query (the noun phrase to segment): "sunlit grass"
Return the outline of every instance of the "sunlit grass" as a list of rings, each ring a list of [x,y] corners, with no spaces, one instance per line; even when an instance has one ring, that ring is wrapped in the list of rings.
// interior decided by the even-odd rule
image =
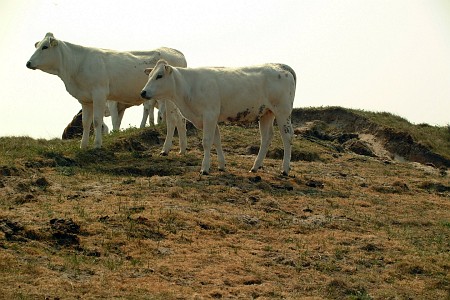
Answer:
[[[8,299],[61,299],[84,298],[125,299],[243,298],[286,299],[316,298],[336,299],[446,299],[450,286],[448,272],[450,229],[448,214],[448,199],[450,188],[447,175],[425,171],[410,163],[387,162],[382,159],[353,154],[298,136],[293,141],[293,153],[302,158],[293,161],[290,176],[279,176],[281,140],[277,130],[262,170],[257,173],[248,172],[256,156],[253,148],[260,146],[257,126],[220,126],[227,164],[225,173],[217,170],[217,157],[213,155],[213,168],[209,176],[199,175],[201,159],[201,131],[188,136],[188,154],[179,156],[177,142],[169,156],[159,156],[165,128],[143,130],[132,128],[106,136],[103,149],[79,150],[79,141],[38,140],[22,137],[1,139],[0,211],[0,271],[2,296]],[[405,122],[400,119],[391,122],[399,126]]]

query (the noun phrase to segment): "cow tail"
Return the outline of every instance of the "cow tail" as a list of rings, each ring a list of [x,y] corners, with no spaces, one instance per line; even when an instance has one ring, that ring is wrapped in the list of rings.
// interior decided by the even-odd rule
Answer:
[[[279,65],[281,66],[281,68],[287,71],[293,75],[295,85],[296,85],[297,77],[295,72],[290,66],[283,64]]]

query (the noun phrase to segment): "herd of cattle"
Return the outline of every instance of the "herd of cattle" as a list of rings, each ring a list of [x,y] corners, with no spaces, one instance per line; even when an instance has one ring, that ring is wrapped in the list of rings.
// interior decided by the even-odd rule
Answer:
[[[273,125],[275,118],[281,134],[284,150],[282,173],[288,176],[291,153],[291,145],[293,134],[291,120],[296,84],[296,75],[293,69],[283,64],[268,64],[238,68],[188,68],[185,57],[180,51],[165,47],[147,51],[116,51],[82,46],[56,39],[52,33],[47,33],[44,39],[35,44],[36,50],[25,66],[31,69],[37,69],[60,77],[69,93],[80,102],[82,109],[72,122],[81,122],[82,129],[81,148],[87,148],[91,130],[93,126],[95,148],[102,147],[102,134],[108,133],[108,129],[103,121],[104,116],[111,116],[113,130],[119,130],[125,109],[132,106],[144,104],[144,112],[141,127],[145,126],[147,119],[153,124],[153,110],[157,106],[160,119],[164,119],[168,129],[161,154],[169,154],[176,126],[180,141],[180,153],[185,153],[187,144],[186,129],[186,118],[198,128],[203,130],[203,143],[204,154],[201,170],[202,175],[210,172],[210,153],[212,146],[216,148],[220,170],[225,170],[225,161],[220,138],[218,122],[242,123],[259,121],[261,140],[260,149],[251,171],[256,172],[262,165],[273,136]],[[64,131],[63,136],[68,137],[73,133]]]

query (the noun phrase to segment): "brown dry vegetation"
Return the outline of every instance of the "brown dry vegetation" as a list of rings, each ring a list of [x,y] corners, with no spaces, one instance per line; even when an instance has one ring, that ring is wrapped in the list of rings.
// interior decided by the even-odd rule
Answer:
[[[211,176],[198,175],[202,156],[200,132],[191,131],[188,142],[190,149],[187,155],[181,157],[173,152],[167,157],[158,157],[164,129],[131,129],[106,137],[103,150],[78,150],[79,141],[37,140],[24,137],[0,138],[0,298],[7,299],[450,299],[450,184],[446,169],[407,161],[399,162],[387,157],[355,154],[347,141],[317,138],[298,123],[300,135],[295,138],[291,176],[279,177],[281,144],[277,133],[263,170],[256,174],[249,173],[260,140],[257,127],[221,126],[222,138],[227,161],[227,172],[219,172],[214,160]],[[336,128],[322,128],[323,132],[336,134]],[[370,146],[352,135],[354,141]]]

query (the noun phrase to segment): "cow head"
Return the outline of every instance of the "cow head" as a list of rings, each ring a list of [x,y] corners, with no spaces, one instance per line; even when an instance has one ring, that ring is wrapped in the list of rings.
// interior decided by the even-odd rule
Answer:
[[[43,40],[35,43],[36,49],[34,53],[28,61],[26,65],[29,68],[34,70],[37,69],[50,73],[54,73],[55,71],[56,65],[58,61],[58,54],[56,49],[59,43],[57,39],[55,39],[52,33],[47,33]]]
[[[171,76],[173,72],[173,68],[164,60],[159,60],[154,68],[148,68],[144,71],[149,77],[147,83],[144,87],[140,94],[142,98],[149,100],[153,98],[158,99],[171,98],[169,93],[173,92]]]

